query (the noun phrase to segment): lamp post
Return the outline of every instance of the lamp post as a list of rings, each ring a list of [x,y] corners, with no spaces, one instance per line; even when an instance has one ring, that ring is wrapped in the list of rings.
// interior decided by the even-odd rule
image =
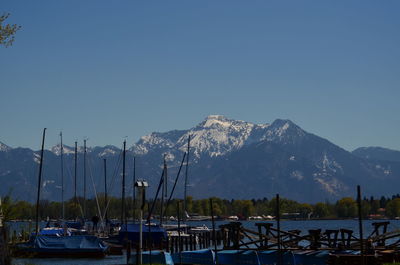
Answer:
[[[147,181],[141,180],[139,180],[135,182],[135,186],[137,189],[137,193],[139,197],[141,207],[140,208],[140,214],[139,218],[140,222],[140,228],[139,233],[140,231],[139,244],[139,264],[142,264],[142,253],[143,243],[142,245],[143,239],[143,212],[146,199],[145,194],[145,189],[149,186]]]

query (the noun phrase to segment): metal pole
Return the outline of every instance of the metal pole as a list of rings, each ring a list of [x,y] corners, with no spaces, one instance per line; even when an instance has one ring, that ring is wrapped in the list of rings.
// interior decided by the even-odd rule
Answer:
[[[282,260],[281,243],[280,226],[280,201],[279,194],[276,194],[276,212],[277,230],[277,235],[278,253],[278,258],[277,263],[278,265],[282,265]]]
[[[44,148],[45,136],[46,128],[44,128],[43,133],[42,141],[41,154],[39,170],[38,183],[37,197],[36,210],[36,235],[38,235],[39,231],[39,206],[40,196],[41,182],[42,174],[43,158]]]
[[[142,243],[143,239],[143,220],[142,222],[143,218],[143,208],[141,208],[140,213],[140,229],[139,234],[140,232],[139,245],[139,264],[141,265],[142,263],[142,255],[143,241]]]
[[[151,219],[147,220],[148,226],[148,240],[149,244],[148,248],[149,252],[149,259],[150,265],[152,265],[152,245],[151,228],[151,224],[150,220]],[[148,212],[150,212],[150,204],[148,204]]]
[[[178,200],[177,205],[177,210],[178,226],[178,242],[179,258],[179,264],[182,264],[182,260],[181,251],[182,251],[181,238],[180,221],[180,203]]]
[[[363,242],[363,232],[362,217],[362,213],[361,196],[361,192],[360,185],[358,185],[357,188],[357,196],[358,212],[359,226],[360,248],[361,260],[361,264],[364,265],[365,263],[364,251]]]

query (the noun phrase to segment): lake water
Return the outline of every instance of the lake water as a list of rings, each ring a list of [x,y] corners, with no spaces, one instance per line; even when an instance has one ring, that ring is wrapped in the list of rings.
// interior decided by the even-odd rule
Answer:
[[[285,231],[297,229],[302,231],[302,234],[306,234],[309,229],[322,229],[322,231],[329,229],[341,229],[341,228],[353,230],[356,237],[358,237],[358,220],[304,220],[300,221],[281,221],[281,230],[285,230]],[[108,256],[103,259],[13,259],[12,264],[17,265],[61,265],[74,264],[78,265],[89,264],[97,265],[126,264],[126,256]],[[369,236],[373,230],[372,222],[378,222],[375,220],[364,220],[363,225],[364,237]],[[22,227],[25,231],[30,226],[26,223],[17,222],[19,223],[9,223],[11,229],[20,230]],[[388,231],[400,230],[400,220],[390,220]],[[254,224],[260,221],[244,221],[242,223],[244,227],[257,231]],[[211,228],[211,222],[191,222],[188,224],[192,226],[204,224]],[[216,221],[216,226],[227,223],[226,221]],[[276,226],[275,222],[271,221],[274,225],[275,228]]]

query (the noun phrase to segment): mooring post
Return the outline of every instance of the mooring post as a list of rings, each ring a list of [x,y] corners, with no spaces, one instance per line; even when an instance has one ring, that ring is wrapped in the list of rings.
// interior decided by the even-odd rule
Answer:
[[[217,242],[215,226],[214,212],[213,207],[213,202],[211,197],[210,199],[210,209],[212,221],[212,233],[214,248],[216,264],[218,264],[217,246]]]
[[[362,211],[361,198],[361,194],[360,185],[358,185],[357,188],[357,198],[358,210],[359,228],[360,247],[361,261],[361,265],[365,265],[364,251],[363,242],[363,234],[362,215]]]
[[[277,235],[278,253],[278,258],[277,263],[278,265],[282,265],[282,260],[281,243],[280,226],[280,203],[279,194],[276,194],[276,213],[277,231]]]

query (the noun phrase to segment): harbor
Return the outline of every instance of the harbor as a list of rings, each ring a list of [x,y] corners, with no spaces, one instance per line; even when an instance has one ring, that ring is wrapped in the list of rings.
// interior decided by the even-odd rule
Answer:
[[[42,137],[42,147],[40,156],[35,223],[29,222],[29,229],[17,227],[18,230],[4,229],[2,236],[5,240],[0,250],[7,256],[15,258],[14,265],[26,259],[88,259],[108,261],[106,257],[120,256],[118,264],[159,264],[212,265],[216,264],[227,265],[231,264],[278,265],[374,265],[400,261],[400,230],[389,230],[390,221],[376,221],[369,224],[373,226],[368,236],[364,230],[364,221],[361,187],[357,186],[355,205],[357,209],[357,229],[349,229],[345,227],[327,228],[316,227],[304,230],[295,227],[288,230],[282,227],[282,218],[293,216],[297,218],[299,214],[281,214],[281,199],[278,193],[274,199],[274,216],[264,217],[273,221],[260,221],[258,217],[248,216],[250,227],[238,221],[225,221],[221,224],[216,224],[215,206],[212,197],[208,201],[208,216],[188,215],[187,210],[186,191],[189,165],[190,143],[190,136],[172,187],[168,185],[168,166],[164,154],[162,171],[154,198],[150,202],[145,194],[149,186],[147,181],[136,177],[136,162],[134,158],[133,183],[134,194],[132,206],[134,214],[129,221],[126,199],[126,141],[124,141],[121,156],[122,165],[121,198],[121,218],[113,221],[108,219],[109,202],[107,194],[107,165],[104,159],[104,189],[105,193],[104,208],[97,202],[99,216],[93,216],[91,220],[87,220],[86,187],[86,139],[84,143],[84,190],[83,203],[80,203],[75,194],[74,202],[78,203],[82,216],[73,220],[65,220],[64,192],[63,181],[61,188],[62,207],[60,220],[41,221],[40,213],[42,170],[46,132],[45,127]],[[184,200],[173,200],[174,193],[184,165],[185,167]],[[60,165],[62,180],[64,169],[62,133],[60,133]],[[166,216],[173,202],[176,216]],[[77,147],[75,143],[75,184],[77,163]],[[211,223],[194,226],[190,224],[194,221]],[[226,219],[237,220],[238,216],[230,216]],[[5,259],[4,264],[10,263]]]
[[[319,259],[319,263],[314,264],[326,264],[320,261],[329,258],[329,253],[333,253],[334,249],[338,249],[340,244],[345,244],[341,251],[347,253],[357,253],[358,248],[357,243],[359,239],[358,230],[358,220],[315,221],[317,220],[301,221],[281,220],[282,238],[282,251],[285,262],[288,256],[297,257],[297,263],[293,263],[293,259],[287,263],[281,264],[303,264],[298,261],[302,255],[310,260],[315,256],[318,255],[314,262]],[[273,253],[277,254],[278,249],[275,243],[276,238],[270,236],[267,247],[258,243],[259,237],[257,230],[257,222],[253,221],[241,222],[242,227],[236,226],[251,236],[253,243],[242,247],[240,241],[237,251],[233,248],[235,241],[230,240],[230,245],[225,246],[222,238],[217,234],[217,251],[219,252],[224,250],[231,255],[241,253],[246,253],[247,257],[256,256],[260,251],[265,257],[269,252],[269,258],[273,257]],[[127,260],[127,253],[124,249],[122,255],[108,255],[101,259],[59,259],[55,258],[47,259],[29,259],[14,258],[11,264],[38,264],[42,265],[51,264],[70,264],[71,260],[76,264],[126,264]],[[388,258],[388,255],[394,253],[396,248],[394,243],[399,239],[395,231],[400,231],[400,220],[389,220],[390,222],[387,227],[390,234],[377,237],[375,234],[370,238],[376,240],[373,242],[374,251],[380,252]],[[372,220],[365,220],[363,225],[367,243],[369,237],[374,231],[376,221]],[[176,259],[179,255],[179,245],[170,246],[169,252],[164,248],[162,252],[171,254],[175,259],[175,264],[179,264],[179,260]],[[214,250],[214,243],[211,233],[210,240],[203,244],[210,244],[209,248],[201,248],[201,245],[196,245],[196,251]],[[329,244],[326,232],[330,230],[338,231],[338,237],[336,243],[337,248],[333,247],[335,243],[331,233],[331,240]],[[183,256],[188,255],[187,250],[191,253],[190,244],[185,241],[182,236],[181,252],[185,252]],[[289,241],[289,235],[284,233],[296,229],[301,231],[295,241]],[[317,230],[317,227],[321,229],[321,238],[317,241],[311,240],[312,236],[309,231]],[[340,230],[353,231],[352,236],[349,241],[348,237],[342,239]],[[205,225],[211,228],[212,226],[211,222],[192,222],[192,226],[200,226]],[[136,252],[132,246],[130,259],[135,265]],[[232,224],[228,221],[217,221],[215,226],[228,225]],[[20,222],[9,225],[12,227],[23,227],[28,225]],[[265,225],[276,228],[276,222],[261,222]],[[386,247],[380,246],[378,241],[384,239]],[[251,242],[244,236],[240,239],[244,242]],[[152,253],[155,253],[161,249],[151,249]],[[168,242],[176,244],[171,237]],[[274,264],[272,263],[249,263],[252,264]],[[150,249],[146,247],[147,255],[149,255]],[[382,226],[379,228],[381,233],[384,227]],[[351,248],[345,245],[350,242]],[[271,230],[272,233],[276,233],[276,230]],[[151,261],[155,264],[155,258]],[[225,230],[227,233],[232,230]],[[384,238],[389,235],[389,239]],[[386,255],[384,249],[387,248]],[[253,234],[248,233],[252,230]],[[380,260],[384,259],[381,255]],[[176,225],[176,221],[172,224]],[[265,234],[265,230],[261,233]],[[313,235],[315,240],[315,232]]]

